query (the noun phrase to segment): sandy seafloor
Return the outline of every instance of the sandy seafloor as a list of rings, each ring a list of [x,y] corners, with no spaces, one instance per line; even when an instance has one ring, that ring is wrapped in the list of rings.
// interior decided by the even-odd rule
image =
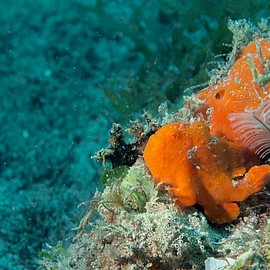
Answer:
[[[181,102],[183,88],[205,81],[207,77],[200,66],[218,53],[227,52],[221,42],[229,42],[231,37],[226,27],[228,19],[250,19],[255,21],[261,17],[269,16],[270,12],[268,1],[219,1],[211,6],[210,1],[151,0],[147,1],[69,0],[62,1],[40,0],[0,0],[0,119],[1,123],[0,142],[0,269],[37,269],[38,253],[46,243],[53,244],[62,239],[69,239],[75,234],[70,229],[77,226],[84,212],[84,208],[76,208],[80,202],[89,200],[97,188],[101,189],[99,178],[103,167],[89,158],[98,150],[107,145],[108,131],[114,121],[126,123],[133,119],[145,109],[156,111],[158,103],[166,101],[173,109]],[[153,77],[144,81],[140,92],[128,87],[132,101],[125,96],[121,97],[123,85],[131,78],[135,81],[139,79],[138,70],[142,65],[149,66],[143,70]],[[121,107],[117,106],[117,101],[111,102],[101,89],[100,85],[105,85],[115,90],[123,103]],[[172,73],[187,84],[177,90],[165,89],[170,83]],[[179,48],[172,50],[172,41],[177,33],[182,37],[177,39]],[[124,111],[122,106],[133,107],[129,110]],[[203,55],[202,59],[198,59],[198,55]]]

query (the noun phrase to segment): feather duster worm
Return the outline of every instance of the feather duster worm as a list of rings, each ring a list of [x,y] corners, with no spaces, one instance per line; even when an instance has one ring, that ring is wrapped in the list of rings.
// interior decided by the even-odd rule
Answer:
[[[228,117],[232,124],[231,126],[237,136],[239,141],[248,148],[256,153],[260,158],[264,158],[270,154],[270,100],[266,100],[255,110],[245,110],[245,112],[231,113]]]

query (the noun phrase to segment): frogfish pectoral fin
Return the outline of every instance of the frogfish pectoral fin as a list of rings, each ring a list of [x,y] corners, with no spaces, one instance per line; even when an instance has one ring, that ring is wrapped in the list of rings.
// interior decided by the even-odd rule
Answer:
[[[211,205],[211,207],[204,207],[204,210],[205,214],[209,220],[216,223],[221,224],[233,221],[234,220],[237,218],[240,212],[240,210],[237,204],[235,203],[221,203],[219,204]]]
[[[255,193],[260,191],[264,186],[270,182],[270,166],[268,165],[261,165],[259,166],[255,166],[250,169],[244,178],[244,182],[246,181],[248,185],[249,192],[249,196]]]
[[[261,165],[259,166],[255,166],[250,169],[245,175],[243,179],[241,179],[235,188],[234,192],[231,193],[231,201],[242,201],[246,199],[248,197],[260,191],[266,184],[270,182],[270,165]]]

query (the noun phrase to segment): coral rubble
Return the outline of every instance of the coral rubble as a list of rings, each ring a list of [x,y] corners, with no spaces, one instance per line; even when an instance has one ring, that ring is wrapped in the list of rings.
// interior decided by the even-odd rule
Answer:
[[[110,161],[113,167],[103,175],[104,191],[96,193],[85,216],[78,227],[78,232],[74,242],[66,250],[60,244],[42,251],[40,263],[43,269],[52,269],[107,270],[133,269],[172,270],[205,269],[209,270],[220,269],[269,269],[270,259],[270,216],[268,204],[269,190],[267,186],[259,193],[240,203],[241,214],[239,218],[231,224],[217,225],[208,221],[200,207],[196,205],[189,208],[184,208],[179,205],[175,204],[175,199],[169,196],[167,183],[153,184],[152,177],[142,157],[144,146],[150,135],[166,123],[175,121],[175,114],[157,121],[148,116],[146,128],[141,125],[136,124],[131,129],[136,138],[135,142],[126,143],[120,126],[115,125],[111,132],[110,146],[108,150],[103,150],[96,156],[105,163]],[[259,35],[269,40],[269,20],[263,20],[257,27],[244,20],[240,20],[229,25],[234,34],[232,53],[228,57],[228,63],[220,69],[219,80],[223,81],[236,60],[238,52]],[[202,117],[205,126],[211,122],[211,111],[205,112],[203,116],[198,109],[206,103],[197,101],[197,97],[191,97],[189,101],[189,105],[179,111],[177,117],[185,119],[192,123]],[[216,71],[209,83],[216,83],[218,71]],[[98,217],[91,221],[96,210]]]

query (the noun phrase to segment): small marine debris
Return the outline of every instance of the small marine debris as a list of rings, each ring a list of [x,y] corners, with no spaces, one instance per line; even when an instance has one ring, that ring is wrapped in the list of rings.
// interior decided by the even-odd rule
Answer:
[[[230,258],[219,259],[212,257],[210,257],[205,260],[205,270],[218,270],[225,269],[225,268],[234,264],[235,264],[235,260]]]

